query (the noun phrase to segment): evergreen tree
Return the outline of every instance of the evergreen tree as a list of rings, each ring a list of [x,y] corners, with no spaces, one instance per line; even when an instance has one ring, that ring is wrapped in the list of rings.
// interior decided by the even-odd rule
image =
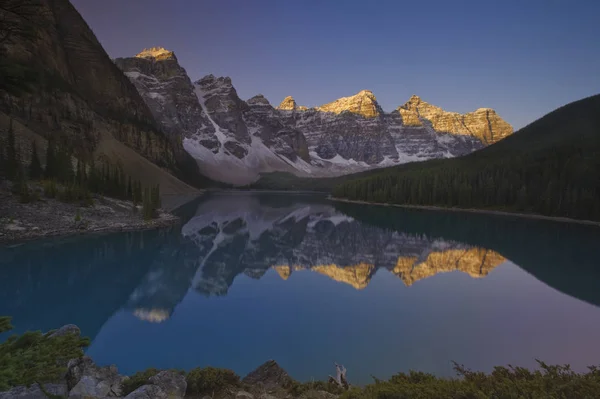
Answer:
[[[44,177],[47,179],[52,179],[57,177],[56,157],[56,153],[55,144],[53,140],[49,140],[46,151],[46,166],[44,172]]]
[[[15,140],[15,136],[13,128],[13,122],[11,117],[9,122],[9,126],[7,142],[6,161],[6,175],[9,180],[13,180],[16,178],[19,171],[20,159],[18,150],[16,146]]]
[[[0,176],[6,176],[6,169],[7,169],[5,153],[4,148],[3,146],[0,146]]]
[[[152,188],[151,203],[152,206],[154,210],[158,209],[161,205],[160,194],[160,189],[159,185],[156,185],[156,186]]]
[[[149,220],[153,218],[154,214],[154,212],[152,206],[152,202],[150,188],[146,187],[143,192],[142,212],[144,220]]]
[[[13,192],[19,196],[19,201],[22,203],[27,203],[32,201],[33,199],[32,195],[30,191],[26,176],[23,168],[20,164],[14,179]]]
[[[100,189],[99,180],[99,174],[97,169],[96,168],[94,157],[92,156],[89,167],[89,173],[87,179],[87,185],[90,191],[95,193],[99,193]]]
[[[71,184],[74,180],[74,173],[72,161],[70,153],[64,148],[60,148],[56,153],[56,176],[60,182],[67,184]]]
[[[127,190],[127,199],[132,200],[133,200],[133,189],[131,176],[128,177]]]
[[[0,333],[3,333],[8,331],[12,329],[13,327],[10,322],[11,322],[11,318],[7,316],[0,316]]]
[[[39,158],[37,151],[37,146],[35,140],[32,141],[32,146],[31,161],[29,167],[29,175],[30,179],[37,180],[41,178],[43,174],[43,170],[40,163]]]

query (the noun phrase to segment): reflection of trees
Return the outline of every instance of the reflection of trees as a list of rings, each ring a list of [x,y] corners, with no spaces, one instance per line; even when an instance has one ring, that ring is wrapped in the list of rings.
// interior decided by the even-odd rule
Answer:
[[[416,235],[423,235],[461,242],[470,245],[492,250],[507,258],[548,285],[566,294],[596,305],[600,305],[600,269],[597,264],[600,257],[600,229],[596,226],[556,222],[544,220],[460,212],[411,210],[391,207],[369,206],[346,203],[336,203],[336,209],[366,224]]]

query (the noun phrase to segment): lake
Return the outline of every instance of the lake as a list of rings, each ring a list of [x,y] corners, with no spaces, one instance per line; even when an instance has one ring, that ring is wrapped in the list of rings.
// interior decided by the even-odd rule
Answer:
[[[346,365],[351,384],[369,384],[372,375],[384,379],[397,372],[414,369],[452,377],[452,360],[475,370],[490,371],[496,364],[535,367],[537,358],[549,363],[569,363],[578,372],[600,362],[600,235],[599,227],[491,215],[417,210],[333,202],[317,194],[224,192],[208,194],[180,209],[181,225],[170,229],[50,240],[0,248],[0,315],[12,315],[15,332],[52,329],[68,323],[77,324],[93,341],[87,352],[99,365],[116,364],[124,375],[150,367],[187,369],[208,365],[232,369],[242,376],[269,359],[275,359],[297,380],[325,379],[334,372],[334,361]]]

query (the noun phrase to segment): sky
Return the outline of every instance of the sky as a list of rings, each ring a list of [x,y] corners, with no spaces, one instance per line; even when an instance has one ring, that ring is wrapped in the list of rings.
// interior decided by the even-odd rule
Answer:
[[[442,0],[412,1],[360,0],[312,0],[292,1],[276,0],[72,0],[111,58],[133,56],[144,48],[158,46],[172,50],[193,81],[209,74],[230,77],[240,97],[244,100],[261,93],[275,106],[290,94],[299,105],[316,106],[368,89],[372,91],[385,111],[391,111],[403,104],[414,94],[448,111],[467,112],[483,107],[493,108],[517,130],[563,104],[600,93],[600,0],[504,0],[500,1]]]

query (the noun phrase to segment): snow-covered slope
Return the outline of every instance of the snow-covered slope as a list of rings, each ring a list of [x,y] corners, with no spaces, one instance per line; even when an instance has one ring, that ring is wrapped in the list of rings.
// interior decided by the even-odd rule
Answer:
[[[287,98],[275,109],[264,96],[258,95],[244,102],[240,99],[230,78],[208,75],[193,84],[173,53],[161,48],[151,48],[134,57],[114,60],[132,81],[167,133],[180,137],[185,150],[195,158],[203,174],[216,180],[242,185],[255,181],[262,172],[285,171],[306,177],[333,176],[357,172],[362,170],[416,161],[465,155],[512,133],[512,128],[489,109],[481,109],[465,115],[446,112],[413,96],[407,103],[390,113],[385,113],[378,104],[374,94],[367,89],[316,108],[299,107],[291,96]]]

